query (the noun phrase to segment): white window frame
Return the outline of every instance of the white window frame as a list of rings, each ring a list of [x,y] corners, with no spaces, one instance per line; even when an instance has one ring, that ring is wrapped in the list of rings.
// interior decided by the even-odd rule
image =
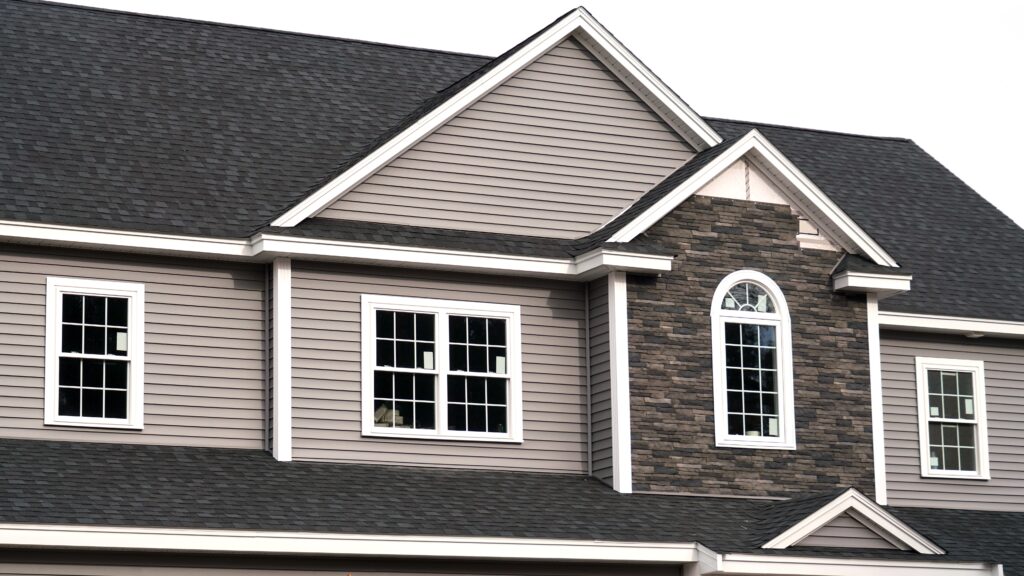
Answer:
[[[143,430],[144,413],[144,355],[145,293],[144,284],[87,279],[56,277],[48,277],[46,287],[46,318],[44,385],[44,425]],[[61,416],[58,410],[58,400],[59,364],[62,334],[62,307],[64,294],[77,294],[89,296],[121,297],[128,299],[128,349],[126,357],[119,359],[128,361],[127,419]]]
[[[968,480],[990,480],[990,475],[985,388],[985,373],[984,362],[980,360],[922,357],[916,357],[915,362],[916,366],[921,474],[923,478],[938,478]],[[975,411],[977,471],[934,470],[930,469],[930,443],[928,426],[930,421],[927,374],[928,370],[940,370],[973,373]],[[961,419],[960,423],[971,423]]]
[[[796,450],[793,372],[791,322],[788,307],[782,291],[772,279],[763,273],[751,270],[739,270],[728,275],[719,283],[711,302],[711,323],[716,446],[735,448]],[[779,437],[729,435],[728,430],[727,407],[725,323],[729,320],[733,321],[775,325],[777,329],[777,347],[779,404]],[[737,283],[750,282],[761,286],[774,301],[776,310],[775,314],[722,310],[721,304],[729,290]]]
[[[523,442],[522,406],[521,310],[519,305],[512,305],[367,294],[363,294],[361,301],[361,357],[362,379],[361,388],[362,432],[363,436],[437,440],[454,440],[517,443]],[[376,427],[374,421],[374,394],[373,389],[375,362],[376,310],[434,314],[437,318],[435,322],[435,363],[437,378],[437,387],[435,391],[435,430]],[[447,316],[471,316],[505,319],[507,328],[507,372],[504,376],[509,382],[507,414],[508,420],[508,431],[504,433],[447,431],[447,374],[463,374],[448,371],[448,325]]]

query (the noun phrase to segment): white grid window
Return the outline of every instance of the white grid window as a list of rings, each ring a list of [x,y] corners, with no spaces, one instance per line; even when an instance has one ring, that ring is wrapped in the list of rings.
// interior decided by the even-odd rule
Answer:
[[[757,272],[745,270],[733,273],[722,280],[714,295],[711,313],[712,321],[716,444],[722,447],[795,449],[795,425],[793,417],[792,370],[789,318],[785,300],[777,285],[769,277]]]
[[[142,428],[143,285],[139,284],[64,278],[47,278],[47,339],[45,424],[130,428]]]
[[[521,441],[521,404],[519,307],[466,302],[371,295],[363,295],[363,415],[363,432],[367,435],[389,435],[416,438],[444,438],[493,441]]]
[[[922,468],[922,476],[988,479],[987,437],[985,417],[984,382],[984,364],[978,361],[917,358]]]

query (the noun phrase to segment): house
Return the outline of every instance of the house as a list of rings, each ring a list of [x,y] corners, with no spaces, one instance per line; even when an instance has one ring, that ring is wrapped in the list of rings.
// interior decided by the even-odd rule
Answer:
[[[909,140],[871,137],[700,117],[582,7],[493,58],[21,0],[7,0],[0,9],[0,574],[591,574],[1024,575],[1024,310],[1024,232]]]

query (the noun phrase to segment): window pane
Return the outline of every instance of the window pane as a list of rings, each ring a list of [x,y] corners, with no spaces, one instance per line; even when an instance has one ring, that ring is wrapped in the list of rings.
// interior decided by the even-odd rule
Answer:
[[[751,391],[760,391],[760,372],[757,370],[744,370],[744,390]]]
[[[726,365],[732,367],[742,367],[740,348],[739,346],[726,345]]]
[[[761,403],[760,394],[755,392],[756,393],[744,393],[744,412],[748,414],[760,414]],[[756,428],[760,428],[759,424]]]
[[[400,340],[395,342],[395,364],[397,367],[408,368],[414,368],[416,363],[415,344],[409,341],[402,341]]]
[[[742,389],[742,369],[730,368],[727,371],[727,389],[737,390]]]
[[[760,348],[760,368],[772,369],[776,368],[776,363],[775,350],[772,348]]]
[[[760,436],[760,416],[745,416],[744,418],[745,434],[751,436]]]
[[[397,400],[409,400],[413,399],[413,374],[407,373],[394,373],[394,386],[395,394],[394,398]]]
[[[775,304],[765,290],[759,285],[749,282],[741,282],[731,288],[721,304],[721,309],[766,313],[775,313]]]
[[[448,381],[448,401],[463,403],[466,401],[466,378],[464,377],[449,376]]]
[[[82,326],[62,325],[62,352],[69,353],[80,353],[83,351],[82,342]]]
[[[941,393],[941,374],[939,371],[929,370],[927,374],[929,393],[937,394]]]
[[[487,372],[487,348],[482,346],[469,346],[469,366],[468,368],[470,372]]]
[[[413,340],[415,332],[414,327],[414,319],[415,315],[411,313],[395,312],[395,319],[396,323],[395,332],[396,339]]]
[[[59,386],[74,386],[76,387],[80,385],[80,372],[81,360],[69,358],[63,358],[59,359],[58,378]]]
[[[760,366],[759,361],[759,347],[744,346],[742,349],[742,360],[744,368],[757,368]]]
[[[739,392],[727,392],[727,411],[731,413],[741,413],[743,410],[743,394]]]
[[[488,432],[497,433],[503,433],[507,432],[506,408],[502,406],[489,406],[487,409]]]
[[[122,390],[107,390],[105,393],[105,418],[127,419],[127,392]]]
[[[107,324],[111,326],[127,327],[128,317],[128,299],[124,298],[107,298]]]
[[[433,375],[421,374],[417,374],[415,377],[415,396],[416,400],[425,401],[434,401],[435,393],[435,378]]]
[[[434,328],[435,319],[433,314],[416,314],[416,340],[431,342],[435,341]]]
[[[744,345],[758,345],[758,334],[759,330],[757,325],[749,324],[743,324],[741,327],[741,343]]]
[[[103,391],[99,389],[82,389],[82,417],[103,418]]]
[[[465,317],[457,316],[451,316],[449,319],[449,341],[456,343],[463,343],[467,342],[467,328],[466,324],[467,320]]]
[[[448,429],[454,431],[466,431],[466,409],[464,404],[455,404],[448,407]]]
[[[415,421],[414,418],[414,403],[410,402],[396,401],[394,404],[394,427],[399,428],[412,428]]]
[[[416,368],[431,370],[435,369],[434,343],[418,343],[415,345],[416,351]]]
[[[478,403],[482,404],[486,402],[486,382],[484,378],[467,378],[467,400],[471,403]]]
[[[394,403],[390,400],[376,400],[374,406],[374,423],[379,426],[386,427],[393,427]]]
[[[62,322],[83,323],[83,307],[82,296],[64,294],[62,297]]]
[[[769,326],[761,325],[759,328],[759,344],[762,346],[774,347],[776,344],[776,330],[774,326]]]
[[[943,413],[942,417],[947,418],[952,418],[956,419],[960,417],[957,396],[943,396]]]
[[[489,344],[493,345],[504,346],[506,343],[506,321],[503,319],[487,319],[488,340]]]
[[[58,394],[58,414],[61,416],[80,416],[80,396],[81,392],[79,388],[60,388]]]
[[[429,403],[416,403],[415,412],[415,428],[420,429],[435,429],[435,404],[431,402]]]
[[[959,372],[958,376],[959,394],[963,396],[973,396],[973,374],[969,372]]]
[[[374,396],[377,398],[393,398],[393,376],[391,372],[375,371],[374,376]]]
[[[725,328],[726,344],[740,344],[740,325],[735,323],[726,323]]]
[[[105,328],[100,327],[86,326],[84,330],[84,352],[87,354],[94,354],[101,355],[105,354],[106,346],[106,341]]]
[[[376,365],[382,367],[391,367],[395,366],[394,359],[394,342],[389,340],[384,340],[378,339],[377,344]]]
[[[761,397],[761,413],[767,415],[778,416],[777,394],[763,394]]]
[[[494,378],[490,378],[487,382],[487,402],[490,404],[498,404],[502,405],[506,404],[506,397],[507,381],[502,379]]]
[[[126,330],[115,328],[106,328],[107,339],[106,348],[108,355],[126,356],[128,348],[128,334]]]
[[[82,386],[89,387],[102,388],[103,384],[104,362],[96,360],[82,360]]]
[[[942,390],[943,394],[956,394],[958,389],[956,373],[942,372]]]
[[[502,347],[492,346],[488,348],[488,371],[492,373],[505,374],[507,370],[506,348]]]
[[[105,324],[106,316],[106,300],[104,297],[84,296],[84,308],[85,312],[84,317],[86,324],[96,324],[101,325]]]
[[[449,358],[450,370],[455,371],[467,371],[468,367],[468,347],[464,345],[451,345],[449,348]]]
[[[976,451],[972,448],[961,448],[959,451],[959,456],[960,470],[965,471],[976,471]]]
[[[487,344],[486,333],[486,319],[482,318],[470,317],[468,320],[468,341],[472,344]]]
[[[128,362],[108,361],[105,364],[105,387],[108,389],[127,389],[128,383]]]
[[[485,406],[471,404],[467,406],[467,427],[468,431],[477,432],[487,432],[486,416],[487,414]]]
[[[743,416],[731,414],[728,417],[728,435],[744,435],[743,422]]]
[[[378,310],[376,313],[376,329],[378,338],[394,338],[394,313],[389,311],[382,311]]]
[[[772,371],[761,371],[761,390],[769,392],[773,392],[777,391],[776,380],[776,372]]]

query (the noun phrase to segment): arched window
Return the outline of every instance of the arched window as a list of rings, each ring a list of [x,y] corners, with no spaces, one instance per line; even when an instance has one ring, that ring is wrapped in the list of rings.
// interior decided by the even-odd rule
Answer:
[[[782,292],[771,278],[756,271],[742,270],[730,274],[721,281],[714,295],[711,312],[712,326],[716,445],[729,447],[795,449],[791,334],[789,312]]]

